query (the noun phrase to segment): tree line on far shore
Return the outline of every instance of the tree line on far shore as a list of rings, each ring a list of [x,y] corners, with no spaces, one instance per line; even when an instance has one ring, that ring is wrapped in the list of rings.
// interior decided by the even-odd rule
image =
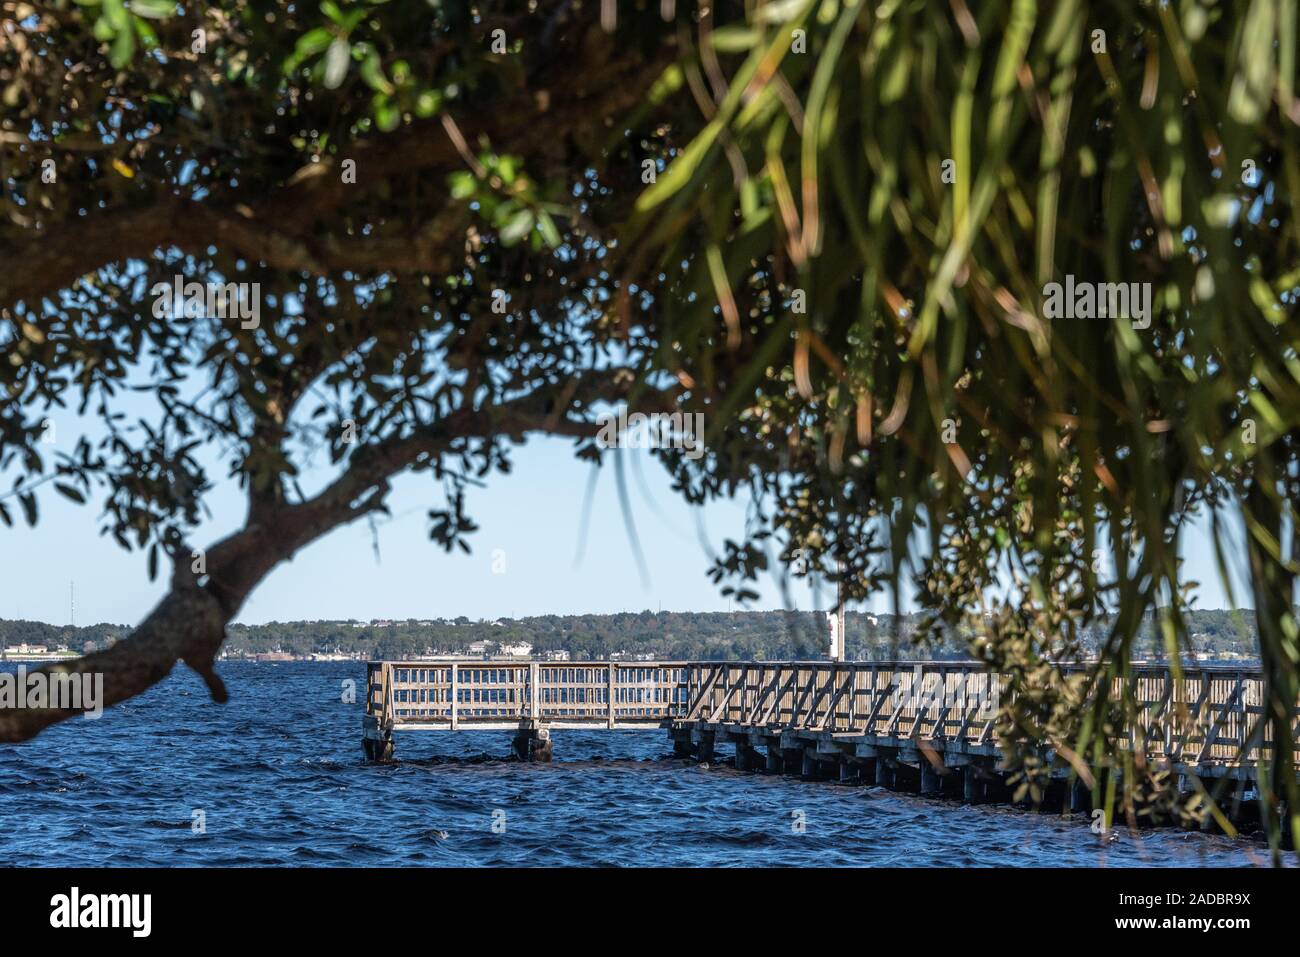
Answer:
[[[572,660],[599,660],[614,655],[649,655],[662,660],[805,660],[826,657],[829,639],[825,613],[806,611],[664,612],[643,611],[612,614],[552,615],[523,618],[472,621],[468,618],[361,621],[293,621],[257,625],[231,624],[226,649],[234,656],[280,651],[297,656],[332,653],[389,659],[428,654],[471,654],[479,642],[492,642],[486,653],[501,653],[503,645],[531,645],[532,655],[566,651]],[[961,659],[971,655],[968,638],[951,632],[935,637],[924,635],[920,615],[846,614],[847,652],[851,660],[906,658]],[[1257,625],[1253,611],[1191,611],[1188,623],[1195,653],[1228,660],[1254,660]],[[24,644],[54,648],[64,646],[78,652],[104,648],[130,633],[131,626],[103,623],[80,627],[0,619],[0,646],[11,648]],[[1141,652],[1151,660],[1164,657],[1149,621],[1142,634]],[[1105,622],[1081,636],[1081,653],[1093,654],[1105,636]]]

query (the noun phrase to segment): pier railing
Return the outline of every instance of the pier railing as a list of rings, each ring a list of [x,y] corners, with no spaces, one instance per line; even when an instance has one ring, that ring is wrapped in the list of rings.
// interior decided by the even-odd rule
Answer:
[[[687,671],[689,707],[682,720],[737,727],[773,727],[897,741],[911,739],[992,751],[994,722],[1004,695],[1010,693],[1007,677],[988,673],[979,662],[915,662],[693,663]],[[1263,677],[1257,669],[1184,665],[1180,682],[1165,665],[1135,667],[1129,690],[1136,706],[1132,723],[1126,730],[1127,748],[1190,766],[1221,762],[1255,764],[1272,749],[1272,735],[1263,722]],[[1124,682],[1114,678],[1109,692],[1115,701],[1125,693]],[[1293,714],[1293,726],[1300,738],[1300,711]],[[1069,670],[1082,677],[1087,669],[1081,666]]]
[[[466,729],[503,726],[529,719],[555,727],[659,727],[663,721],[685,714],[688,664],[680,662],[652,662],[648,663],[439,660],[424,662],[370,662],[368,712],[392,720],[396,726]]]
[[[979,662],[570,662],[444,660],[370,663],[367,711],[390,727],[466,729],[500,727],[527,721],[552,727],[657,727],[666,722],[807,732],[889,741],[923,741],[991,753],[995,750],[994,721],[1009,680],[987,672]],[[1176,682],[1166,666],[1136,668],[1130,690],[1137,704],[1136,719],[1126,732],[1129,747],[1186,765],[1258,761],[1273,745],[1262,720],[1263,678],[1257,670],[1218,666],[1184,666],[1182,680]],[[1110,693],[1117,698],[1125,689],[1115,680]]]
[[[901,737],[944,738],[991,742],[992,726],[1005,680],[973,663],[861,663],[795,662],[791,663],[725,663],[693,665],[688,673],[690,705],[683,720],[748,727],[769,727]]]

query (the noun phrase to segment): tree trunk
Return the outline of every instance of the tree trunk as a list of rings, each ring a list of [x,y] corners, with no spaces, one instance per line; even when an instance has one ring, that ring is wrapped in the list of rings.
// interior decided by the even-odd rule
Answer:
[[[192,584],[175,585],[130,636],[107,649],[69,662],[60,662],[38,669],[40,673],[102,676],[102,696],[95,704],[104,709],[142,692],[165,678],[178,660],[184,660],[204,677],[216,700],[224,701],[227,693],[212,671],[212,662],[224,639],[228,618],[220,601],[209,591]],[[0,709],[0,742],[19,742],[33,737],[49,725],[83,713],[77,710],[21,707]]]

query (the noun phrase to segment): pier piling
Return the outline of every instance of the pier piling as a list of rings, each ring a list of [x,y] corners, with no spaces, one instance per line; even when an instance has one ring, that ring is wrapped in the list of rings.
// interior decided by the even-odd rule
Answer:
[[[766,751],[766,768],[768,772],[778,774],[782,773],[783,768],[782,753],[778,743],[774,743],[769,739]]]
[[[366,715],[363,724],[363,749],[367,760],[378,762],[391,761],[394,751],[394,743],[392,733],[393,725],[391,719],[386,721],[377,716]]]
[[[757,750],[750,741],[740,738],[736,742],[736,769],[755,771],[766,767],[766,759]]]
[[[715,736],[713,731],[696,729],[692,733],[692,740],[694,747],[696,759],[702,763],[712,763],[714,759]]]
[[[693,753],[693,747],[690,732],[683,730],[673,730],[673,749],[674,757],[679,758],[688,759],[692,757]]]
[[[1083,781],[1076,777],[1070,787],[1069,805],[1071,813],[1086,813],[1091,810],[1091,791]]]
[[[511,745],[515,754],[522,761],[548,762],[552,760],[553,746],[548,728],[534,725],[530,722],[525,722],[520,725]]]
[[[929,760],[923,757],[919,765],[920,771],[920,793],[924,795],[937,794],[941,792],[940,776],[935,768]]]
[[[895,778],[895,770],[890,763],[890,759],[885,758],[881,758],[876,761],[875,778],[875,782],[876,786],[893,789]]]

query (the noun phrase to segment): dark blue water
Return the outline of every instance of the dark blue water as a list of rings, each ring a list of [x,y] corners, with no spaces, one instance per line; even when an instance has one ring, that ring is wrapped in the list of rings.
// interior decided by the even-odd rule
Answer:
[[[0,865],[359,865],[912,866],[1244,866],[1268,862],[1259,842],[1166,830],[1126,833],[1103,845],[1083,821],[990,806],[972,807],[869,788],[746,773],[674,760],[665,732],[554,732],[556,762],[546,765],[508,761],[510,732],[416,732],[397,735],[397,764],[366,765],[360,745],[361,705],[340,703],[345,678],[364,686],[364,667],[353,663],[227,664],[219,668],[233,696],[225,706],[211,703],[198,679],[181,667],[164,684],[92,721],[74,719],[21,746],[0,746]],[[203,812],[204,833],[193,830],[197,810]]]

